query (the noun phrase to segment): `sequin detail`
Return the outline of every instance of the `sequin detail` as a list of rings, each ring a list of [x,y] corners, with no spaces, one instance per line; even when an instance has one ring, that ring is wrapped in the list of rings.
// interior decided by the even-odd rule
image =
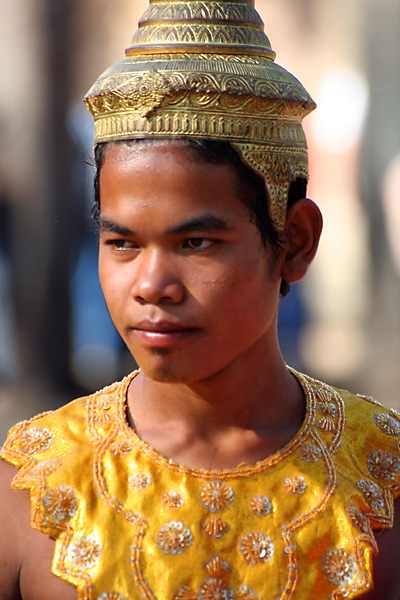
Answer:
[[[68,560],[76,569],[81,570],[92,568],[97,563],[101,556],[102,546],[101,542],[93,535],[86,535],[78,538],[74,540],[68,550]]]
[[[316,462],[321,456],[321,451],[318,447],[313,444],[303,444],[300,449],[299,454],[300,454],[300,458],[306,462]]]
[[[162,495],[162,501],[166,508],[171,509],[177,509],[181,508],[184,504],[184,500],[183,495],[179,491],[175,490],[170,490]]]
[[[124,440],[116,440],[111,444],[110,449],[110,450],[114,456],[118,457],[122,456],[126,456],[131,452],[132,448],[132,446],[128,441]]]
[[[58,522],[66,521],[72,518],[76,513],[78,506],[78,499],[72,487],[65,484],[60,484],[56,489],[52,489],[48,491],[44,498],[43,503],[44,508],[47,514],[51,516],[52,519]]]
[[[61,466],[62,462],[59,458],[45,460],[36,464],[32,468],[29,472],[31,476],[36,477],[44,477],[44,478],[53,473]]]
[[[347,514],[351,522],[358,530],[362,532],[370,535],[372,533],[369,521],[367,517],[354,505],[350,504],[346,509]]]
[[[205,563],[204,568],[207,572],[210,577],[214,578],[218,578],[226,580],[231,572],[231,568],[229,564],[225,561],[218,555],[216,555],[209,560]]]
[[[259,600],[259,597],[257,593],[253,590],[244,585],[241,585],[238,592],[235,597],[235,600]]]
[[[325,553],[325,554],[322,560],[322,569],[329,581],[339,586],[347,583],[353,576],[355,572],[355,563],[353,555],[343,548],[336,548]]]
[[[291,495],[302,494],[305,492],[307,485],[304,479],[304,477],[300,476],[295,476],[285,479],[284,485],[286,493]]]
[[[400,435],[400,423],[392,416],[388,414],[382,413],[378,413],[374,415],[374,421],[378,427],[388,435],[393,435],[395,436]]]
[[[357,487],[359,488],[368,504],[375,510],[381,510],[384,506],[384,500],[383,495],[378,485],[374,482],[370,480],[362,479],[357,482]]]
[[[273,554],[274,550],[274,546],[271,538],[267,537],[265,533],[256,531],[257,532],[251,532],[245,535],[239,542],[239,551],[243,556],[243,557],[250,566],[254,566],[269,561]]]
[[[367,461],[367,465],[370,472],[376,479],[380,479],[384,481],[388,481],[395,478],[400,469],[400,460],[398,456],[388,451],[382,450],[377,450],[369,454]]]
[[[225,533],[229,530],[229,525],[220,518],[211,518],[202,522],[201,526],[204,533],[208,536],[214,539],[218,539]]]
[[[219,480],[208,482],[201,490],[200,495],[202,504],[211,512],[219,512],[225,510],[230,505],[233,500],[233,492],[231,487],[225,483]]]
[[[256,516],[261,517],[269,515],[272,509],[272,504],[269,498],[265,496],[260,495],[252,498],[249,503],[249,508]]]
[[[198,596],[199,600],[233,600],[233,591],[222,579],[217,579],[209,578],[201,587],[199,591]]]
[[[183,584],[176,594],[173,596],[173,600],[198,600],[198,596],[187,584]]]
[[[173,554],[171,555],[182,554],[192,543],[192,535],[190,531],[183,523],[175,521],[171,521],[163,526],[160,530],[157,536],[157,544],[162,551],[166,554]]]
[[[20,439],[20,448],[22,452],[30,454],[35,454],[43,452],[49,448],[51,444],[53,439],[53,435],[51,431],[46,428],[37,427],[33,427],[26,430],[21,434]]]
[[[129,477],[128,480],[129,487],[135,491],[139,492],[144,490],[151,484],[151,479],[150,475],[142,473],[136,473]]]
[[[97,600],[127,600],[127,599],[124,595],[117,592],[105,592],[98,596]]]

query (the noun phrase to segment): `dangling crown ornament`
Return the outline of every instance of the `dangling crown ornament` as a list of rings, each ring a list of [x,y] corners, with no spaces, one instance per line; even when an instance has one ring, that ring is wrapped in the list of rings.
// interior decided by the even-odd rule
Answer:
[[[115,64],[99,77],[86,96],[85,102],[95,121],[95,143],[136,138],[192,138],[230,142],[246,164],[264,178],[270,202],[270,215],[277,229],[282,230],[285,224],[289,185],[298,177],[308,178],[307,147],[301,119],[315,108],[315,103],[298,80],[274,62],[275,54],[265,33],[263,22],[254,7],[254,0],[150,0],[150,4],[142,19],[123,60]]]

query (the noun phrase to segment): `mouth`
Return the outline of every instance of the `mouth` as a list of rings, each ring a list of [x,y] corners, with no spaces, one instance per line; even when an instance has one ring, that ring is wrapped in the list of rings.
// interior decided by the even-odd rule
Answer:
[[[140,341],[146,345],[154,347],[166,348],[182,342],[191,336],[196,330],[195,328],[172,322],[166,321],[160,321],[156,322],[148,321],[142,321],[132,328],[134,334]]]

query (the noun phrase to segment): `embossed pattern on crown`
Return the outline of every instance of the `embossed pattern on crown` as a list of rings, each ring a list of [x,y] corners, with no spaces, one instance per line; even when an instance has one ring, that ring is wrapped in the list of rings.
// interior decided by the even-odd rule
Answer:
[[[263,23],[252,3],[245,0],[208,2],[204,0],[189,0],[185,3],[180,0],[167,3],[160,1],[152,2],[139,23],[139,28],[134,35],[130,46],[126,51],[127,56],[149,53],[170,52],[182,52],[183,47],[193,53],[212,51],[217,47],[219,52],[226,54],[250,54],[262,56],[274,60],[275,54],[272,50],[268,37],[265,35]]]

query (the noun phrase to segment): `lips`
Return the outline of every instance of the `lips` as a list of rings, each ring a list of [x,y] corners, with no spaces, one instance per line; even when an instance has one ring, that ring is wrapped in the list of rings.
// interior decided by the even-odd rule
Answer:
[[[133,332],[140,342],[148,346],[161,348],[165,348],[180,344],[192,336],[196,329],[175,322],[167,321],[160,321],[156,322],[152,321],[142,321],[133,328]]]
[[[133,328],[140,331],[159,333],[163,333],[178,332],[185,331],[193,329],[193,328],[177,323],[172,322],[168,321],[147,321],[147,320],[139,323]]]

